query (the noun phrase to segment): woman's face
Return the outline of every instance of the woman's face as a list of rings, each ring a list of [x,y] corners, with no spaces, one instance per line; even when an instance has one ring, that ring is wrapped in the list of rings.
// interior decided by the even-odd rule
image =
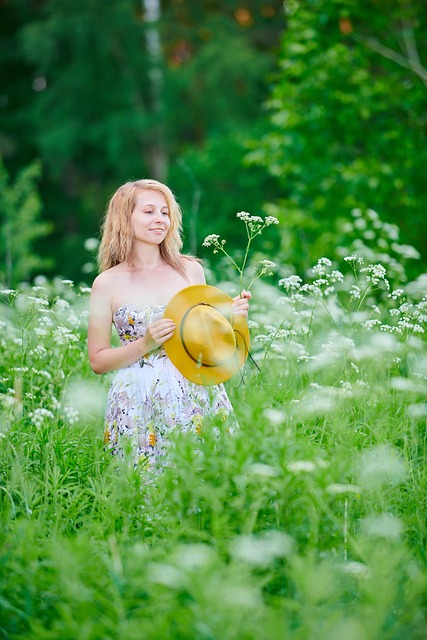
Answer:
[[[170,212],[165,197],[157,191],[149,189],[139,190],[131,217],[131,224],[135,240],[142,243],[152,245],[159,245],[165,238],[170,227]]]

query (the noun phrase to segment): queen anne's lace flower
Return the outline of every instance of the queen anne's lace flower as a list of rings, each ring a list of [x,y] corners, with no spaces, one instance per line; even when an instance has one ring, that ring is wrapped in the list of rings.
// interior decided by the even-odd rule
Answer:
[[[277,225],[279,224],[279,220],[276,217],[272,216],[267,216],[265,220],[266,227],[267,226],[273,225],[271,224]]]
[[[204,240],[202,246],[207,247],[211,246],[211,245],[216,243],[219,239],[220,236],[216,234],[209,234]]]

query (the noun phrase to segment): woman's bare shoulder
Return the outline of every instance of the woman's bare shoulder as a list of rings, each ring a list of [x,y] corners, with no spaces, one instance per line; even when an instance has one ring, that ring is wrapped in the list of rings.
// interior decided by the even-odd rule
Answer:
[[[198,259],[191,256],[182,256],[183,267],[184,267],[187,276],[191,284],[205,284],[205,277],[203,268],[201,263]]]
[[[125,270],[122,263],[121,263],[102,272],[97,276],[93,282],[92,286],[92,290],[101,292],[111,287],[111,285],[115,284],[119,278],[120,274],[124,274]]]

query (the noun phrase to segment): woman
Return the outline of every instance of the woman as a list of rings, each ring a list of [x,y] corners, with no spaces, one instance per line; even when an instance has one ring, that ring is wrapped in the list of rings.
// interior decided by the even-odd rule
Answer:
[[[142,458],[156,461],[167,442],[167,433],[174,429],[198,431],[206,413],[225,416],[233,411],[223,385],[205,387],[190,382],[177,370],[167,356],[162,345],[173,335],[175,328],[173,321],[162,316],[165,306],[177,292],[190,285],[206,283],[202,266],[194,257],[181,255],[181,211],[169,187],[154,180],[140,180],[125,183],[111,198],[103,225],[103,234],[99,252],[100,275],[94,280],[91,296],[88,342],[89,359],[93,371],[98,374],[118,370],[112,382],[107,401],[105,439],[115,453],[123,450],[124,442],[130,442],[135,460]],[[247,316],[250,293],[245,291],[234,300],[233,313]],[[111,347],[111,326],[113,322],[122,344],[118,347]]]

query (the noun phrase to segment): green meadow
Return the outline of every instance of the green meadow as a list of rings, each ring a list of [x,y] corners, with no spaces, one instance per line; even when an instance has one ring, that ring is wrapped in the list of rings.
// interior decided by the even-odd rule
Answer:
[[[174,434],[164,467],[154,471],[111,456],[103,444],[103,412],[110,376],[96,377],[88,367],[85,338],[89,290],[70,281],[37,279],[34,284],[2,292],[1,312],[0,535],[0,639],[85,640],[158,638],[248,640],[377,640],[424,639],[427,633],[426,500],[427,353],[425,331],[427,317],[426,276],[408,282],[402,264],[383,253],[381,262],[362,251],[344,255],[338,265],[323,257],[304,276],[276,274],[255,283],[250,318],[253,364],[249,359],[243,376],[226,383],[240,426],[231,432],[226,422],[214,424],[207,416],[200,433]],[[355,212],[354,219],[382,227],[374,212]],[[228,279],[217,284],[233,293],[239,284]]]

